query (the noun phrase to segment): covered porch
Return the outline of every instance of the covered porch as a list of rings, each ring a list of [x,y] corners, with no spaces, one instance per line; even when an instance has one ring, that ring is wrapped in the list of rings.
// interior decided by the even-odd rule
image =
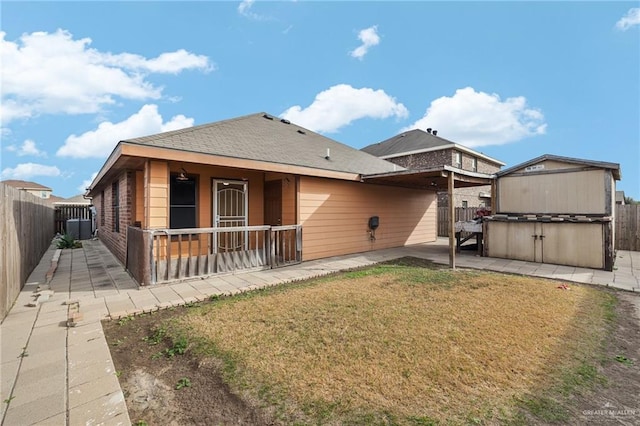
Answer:
[[[296,221],[298,176],[294,174],[182,161],[121,156],[117,164],[111,167],[106,179],[114,182],[93,199],[95,204],[100,203],[99,236],[115,253],[140,285],[150,285],[245,270],[267,269],[298,263],[302,260],[302,228]]]
[[[448,204],[449,213],[448,234],[448,262],[451,269],[456,269],[456,257],[459,252],[459,245],[470,238],[475,237],[478,245],[478,254],[481,254],[481,232],[475,231],[463,237],[460,236],[461,230],[456,228],[455,217],[455,206],[453,201],[456,188],[491,185],[491,198],[495,197],[495,176],[487,174],[459,169],[448,165],[444,165],[431,168],[413,169],[363,176],[364,182],[409,188],[426,189],[437,191],[446,191],[450,200]]]

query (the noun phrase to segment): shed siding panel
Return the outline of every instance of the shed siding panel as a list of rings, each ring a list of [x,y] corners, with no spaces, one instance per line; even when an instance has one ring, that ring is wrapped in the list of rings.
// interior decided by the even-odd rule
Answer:
[[[605,214],[605,206],[611,201],[605,200],[604,181],[604,170],[591,170],[574,172],[543,174],[537,174],[514,176],[508,175],[498,178],[499,213],[514,213],[525,214],[530,213],[553,214]]]
[[[436,195],[432,192],[307,177],[300,177],[300,222],[303,227],[303,258],[307,260],[420,243],[436,241]],[[372,216],[380,216],[380,227],[375,231],[376,241],[371,241],[368,229],[368,219]]]

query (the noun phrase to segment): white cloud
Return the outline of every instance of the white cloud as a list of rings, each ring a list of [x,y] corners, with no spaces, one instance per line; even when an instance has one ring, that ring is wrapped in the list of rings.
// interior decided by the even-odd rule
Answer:
[[[630,8],[626,15],[621,18],[615,25],[619,30],[625,31],[629,29],[635,25],[640,25],[640,8]]]
[[[61,175],[61,171],[56,167],[33,163],[23,163],[18,165],[14,168],[5,168],[1,173],[2,179],[19,179],[21,180],[30,179],[36,176],[42,176],[55,177]]]
[[[357,89],[345,84],[339,84],[317,94],[312,104],[303,110],[300,105],[293,106],[283,112],[280,116],[308,129],[319,132],[334,132],[356,120],[363,118],[371,118],[382,119],[394,116],[401,119],[408,115],[408,111],[402,103],[398,103],[395,98],[388,95],[382,90],[374,90],[370,88],[363,88]]]
[[[432,101],[424,116],[411,125],[400,131],[405,131],[417,128],[425,129],[430,128],[438,130],[440,136],[455,142],[471,147],[490,145],[499,145],[517,141],[530,136],[544,134],[547,126],[541,110],[529,108],[526,100],[523,96],[508,98],[502,102],[499,95],[477,92],[471,86],[462,89],[458,89],[452,97],[442,97]]]
[[[19,156],[29,156],[27,155],[35,156],[39,156],[46,157],[46,152],[42,151],[37,148],[35,142],[32,140],[28,139],[23,142],[21,146],[10,145],[5,148],[9,151],[14,152]]]
[[[238,7],[238,13],[248,18],[256,20],[265,20],[269,18],[258,14],[252,11],[253,3],[254,5],[255,0],[242,0]]]
[[[27,118],[40,114],[79,114],[99,112],[105,105],[116,104],[117,98],[140,100],[157,99],[162,96],[162,87],[157,87],[145,79],[151,73],[176,74],[185,70],[209,71],[214,68],[207,56],[191,54],[183,49],[172,52],[165,52],[154,58],[149,59],[136,54],[103,52],[90,48],[91,38],[74,39],[70,32],[60,29],[54,33],[38,32],[22,35],[16,42],[5,40],[6,32],[0,32],[0,52],[2,88],[2,96],[0,110],[0,121],[3,126],[16,119]]]
[[[137,113],[132,115],[125,120],[118,123],[113,123],[106,121],[99,124],[97,129],[86,132],[78,136],[72,135],[67,138],[64,145],[58,149],[57,156],[80,158],[87,158],[91,157],[104,158],[108,156],[119,141],[193,126],[194,120],[183,115],[176,115],[167,122],[163,123],[163,118],[158,112],[157,104],[144,105]]]
[[[89,179],[84,180],[77,188],[77,190],[83,193],[86,191],[86,190],[91,184],[97,175],[99,173],[95,172],[94,172]]]
[[[242,0],[239,5],[238,8],[238,12],[243,15],[246,15],[250,10],[254,2],[254,0]]]
[[[375,25],[368,28],[361,30],[358,35],[358,38],[363,44],[350,52],[350,55],[355,58],[362,60],[367,53],[370,47],[378,45],[380,41],[380,37],[377,33],[377,26]]]

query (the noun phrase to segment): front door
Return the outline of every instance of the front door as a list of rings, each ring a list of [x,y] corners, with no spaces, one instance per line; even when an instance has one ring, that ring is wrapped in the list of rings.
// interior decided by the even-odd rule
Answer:
[[[265,224],[273,226],[278,226],[282,225],[282,180],[265,181],[264,194],[264,204]]]
[[[243,181],[223,180],[213,180],[213,187],[214,194],[213,199],[213,218],[214,220],[213,227],[219,228],[238,227],[243,227],[247,226],[248,199],[247,188],[247,183]],[[217,252],[223,252],[241,250],[245,248],[246,240],[245,232],[239,231],[237,232],[226,232],[216,234],[215,242],[214,246]]]

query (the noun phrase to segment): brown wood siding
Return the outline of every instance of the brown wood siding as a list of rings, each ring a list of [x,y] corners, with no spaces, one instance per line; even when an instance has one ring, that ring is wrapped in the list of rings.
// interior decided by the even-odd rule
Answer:
[[[300,223],[303,228],[303,260],[307,260],[420,243],[436,241],[436,195],[432,192],[317,178],[300,177],[299,208]],[[375,231],[376,241],[371,241],[368,229],[368,218],[375,215],[380,217],[380,227]]]
[[[508,175],[500,177],[497,185],[499,204],[497,213],[510,213],[527,214],[531,213],[548,214],[605,214],[607,204],[610,200],[605,199],[604,170],[588,170],[583,171],[536,174],[514,176]]]
[[[147,223],[149,229],[160,228],[167,228],[169,223],[168,212],[169,186],[169,170],[166,162],[160,161],[148,161],[148,193],[147,191],[149,201],[148,210],[148,218]]]

